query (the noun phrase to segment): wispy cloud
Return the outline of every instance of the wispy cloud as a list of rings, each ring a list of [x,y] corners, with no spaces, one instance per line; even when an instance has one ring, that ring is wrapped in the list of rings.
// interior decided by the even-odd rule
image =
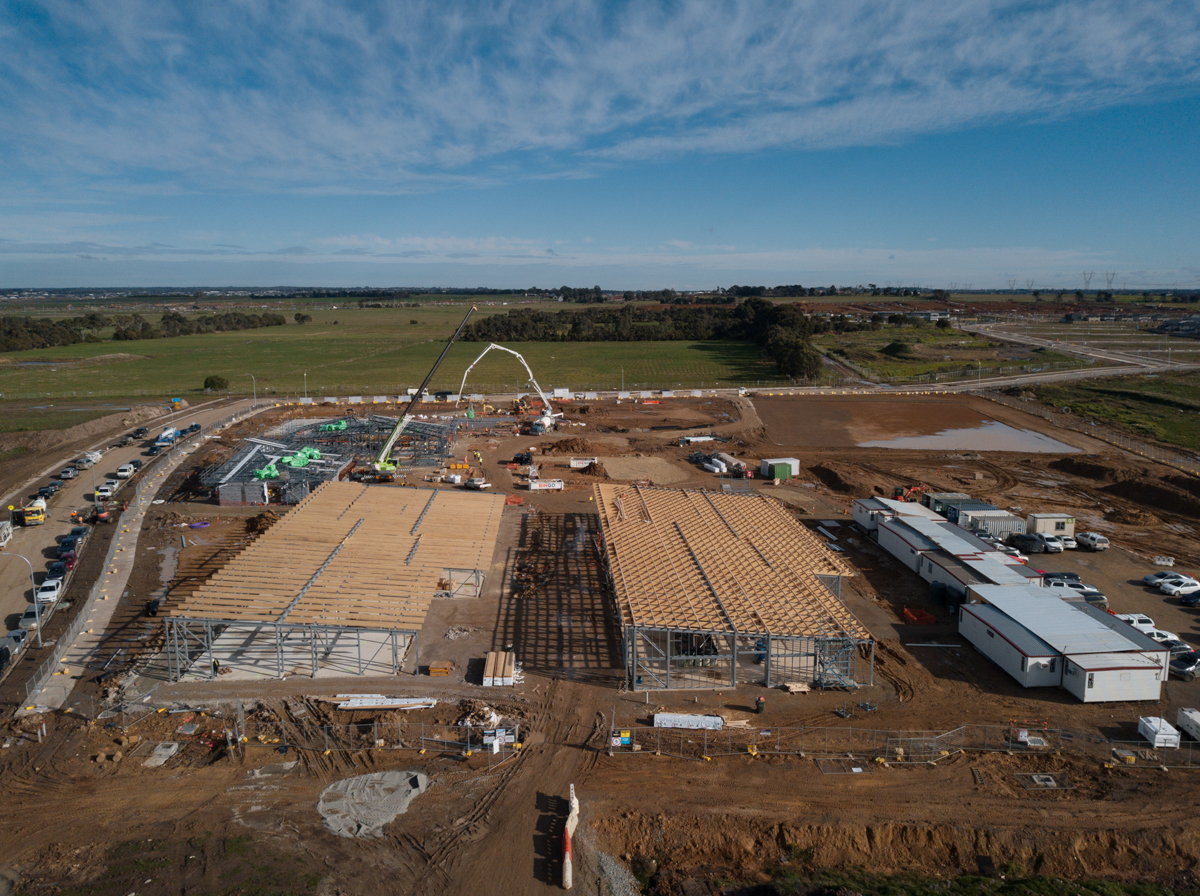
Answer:
[[[245,189],[306,192],[399,192],[518,179],[587,177],[595,165],[689,153],[734,153],[782,147],[820,147],[874,144],[996,120],[1045,118],[1200,86],[1200,6],[1190,0],[1011,2],[1003,0],[842,0],[838,2],[585,2],[574,0],[345,4],[314,0],[269,4],[45,0],[41,5],[7,5],[0,13],[0,155],[12,184],[75,184],[163,193]]]

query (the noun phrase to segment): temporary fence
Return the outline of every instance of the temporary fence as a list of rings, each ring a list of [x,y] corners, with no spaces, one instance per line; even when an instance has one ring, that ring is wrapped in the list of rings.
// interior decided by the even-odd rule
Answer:
[[[86,625],[96,603],[102,595],[103,571],[109,569],[118,550],[118,538],[113,534],[100,574],[65,632],[58,637],[51,655],[40,664],[25,684],[26,704],[33,700],[56,672],[62,660]],[[173,460],[185,453],[185,444],[210,432],[214,432],[255,412],[251,410],[231,414],[190,435],[189,439],[178,439],[171,449],[155,457],[141,469],[126,487],[133,486],[133,493],[120,495],[125,504],[143,509],[153,498],[162,483],[155,482],[150,474],[167,460]],[[43,629],[47,620],[44,616],[42,621]],[[120,525],[119,519],[111,525]]]
[[[630,725],[610,728],[607,752],[611,755],[649,754],[698,761],[733,755],[786,755],[795,757],[852,759],[860,762],[899,765],[934,763],[960,753],[1000,753],[1020,755],[1074,754],[1117,765],[1159,768],[1200,768],[1200,743],[1186,741],[1177,749],[1151,749],[1148,743],[1111,740],[1090,733],[1048,728],[1024,728],[1017,725],[968,725],[946,731],[889,730],[850,726],[796,727],[764,727],[687,730]]]
[[[1055,412],[1040,406],[1034,401],[1024,401],[996,392],[984,391],[977,394],[991,401],[1041,417],[1056,426],[1085,434],[1141,456],[1195,474],[1200,474],[1200,459],[1131,436],[1113,427],[1067,413]]]

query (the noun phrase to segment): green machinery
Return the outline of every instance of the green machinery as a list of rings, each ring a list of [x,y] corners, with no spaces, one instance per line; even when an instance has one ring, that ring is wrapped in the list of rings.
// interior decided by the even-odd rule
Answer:
[[[319,428],[321,432],[339,432],[347,430],[347,421],[343,419],[332,423],[325,424],[321,424]]]
[[[254,478],[259,480],[278,479],[280,475],[275,463],[273,462],[263,468],[253,471]]]
[[[320,459],[321,455],[318,449],[306,446],[294,454],[282,457],[280,462],[292,468],[302,468],[307,466],[310,460],[315,460]]]

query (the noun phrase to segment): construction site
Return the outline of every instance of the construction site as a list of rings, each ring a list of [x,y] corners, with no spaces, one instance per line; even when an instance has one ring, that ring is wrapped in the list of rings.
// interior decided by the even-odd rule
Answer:
[[[1059,510],[1116,545],[1110,552],[1039,555],[1020,568],[1070,568],[1104,589],[1115,612],[1147,613],[1182,638],[1200,638],[1195,612],[1136,585],[1162,554],[1184,569],[1196,566],[1200,499],[1193,477],[1087,434],[1054,426],[1002,396],[903,394],[861,396],[716,393],[590,396],[544,392],[531,374],[528,396],[351,403],[274,403],[241,417],[172,460],[145,501],[130,506],[95,577],[95,601],[77,595],[96,647],[58,659],[37,690],[5,679],[0,694],[16,713],[4,727],[0,774],[21,807],[0,824],[23,892],[94,892],[538,893],[561,888],[568,868],[582,893],[734,893],[721,880],[768,886],[786,862],[809,871],[858,868],[943,878],[1017,864],[1045,875],[1186,883],[1200,864],[1200,831],[1193,822],[1200,743],[1167,749],[1137,741],[1139,716],[1170,717],[1200,701],[1194,682],[1164,677],[1147,702],[1086,703],[1061,688],[1028,689],[960,634],[958,609],[931,586],[932,560],[960,575],[992,576],[996,587],[1027,587],[1033,573],[1016,575],[930,509],[911,510],[925,494],[959,493],[1011,515]],[[910,558],[886,539],[909,529],[931,540]],[[935,449],[878,441],[942,438]],[[1006,602],[997,596],[980,618],[999,619]],[[874,535],[859,510],[879,515]],[[43,796],[71,784],[70,799]]]

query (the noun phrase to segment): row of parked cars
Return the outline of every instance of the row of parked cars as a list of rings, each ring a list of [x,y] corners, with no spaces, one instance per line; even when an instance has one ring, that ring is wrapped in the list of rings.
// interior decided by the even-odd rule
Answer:
[[[1195,607],[1200,605],[1200,580],[1184,573],[1171,570],[1163,570],[1145,575],[1142,580],[1143,584],[1156,589],[1163,595],[1177,597],[1185,607]],[[1171,672],[1181,678],[1188,681],[1194,680],[1200,673],[1200,653],[1193,647],[1171,632],[1159,632],[1151,636],[1171,649]],[[1143,614],[1139,614],[1144,622],[1153,627],[1153,621]],[[1166,640],[1160,635],[1167,635]]]

